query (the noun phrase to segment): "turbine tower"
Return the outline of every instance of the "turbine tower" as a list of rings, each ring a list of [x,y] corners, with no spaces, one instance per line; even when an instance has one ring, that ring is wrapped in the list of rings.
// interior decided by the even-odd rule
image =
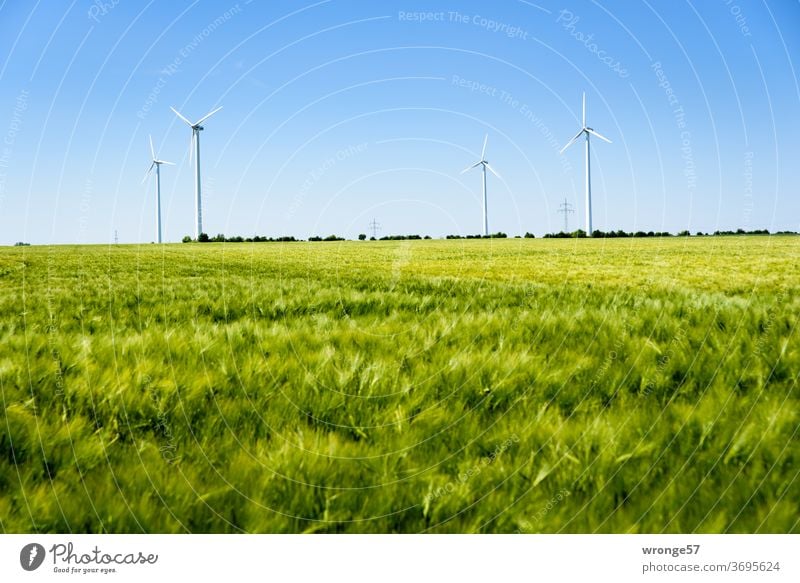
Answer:
[[[202,229],[201,181],[200,158],[200,132],[205,128],[200,124],[222,109],[222,107],[218,107],[203,117],[195,123],[191,122],[173,107],[171,107],[172,111],[192,129],[192,136],[190,146],[190,164],[192,156],[192,150],[195,150],[195,163],[196,167],[195,180],[195,195],[196,216],[195,237],[198,241],[203,230]]]
[[[586,213],[586,233],[588,237],[592,237],[592,219],[591,196],[590,156],[590,134],[606,142],[611,143],[611,141],[586,125],[586,100],[584,91],[583,99],[582,129],[560,150],[561,155],[585,133],[585,179]]]
[[[485,157],[486,150],[488,139],[488,133],[485,138],[480,160],[474,164],[468,167],[461,172],[462,174],[470,170],[479,166],[482,166],[482,182],[483,204],[483,236],[489,236],[488,227],[487,191],[487,177],[486,173],[487,169],[497,177],[500,178],[499,174],[491,167]]]
[[[152,137],[149,136],[150,149],[152,158],[152,162],[142,181],[144,183],[152,171],[155,166],[156,170],[156,194],[156,204],[157,241],[160,245],[162,242],[161,204],[160,171],[161,164],[174,165],[174,163],[161,160],[156,157],[155,151],[153,145]]]

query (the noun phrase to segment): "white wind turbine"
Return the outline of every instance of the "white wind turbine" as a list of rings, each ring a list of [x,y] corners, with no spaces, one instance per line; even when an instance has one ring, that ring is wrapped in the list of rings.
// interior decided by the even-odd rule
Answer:
[[[156,201],[157,241],[160,245],[162,242],[161,204],[160,171],[161,164],[174,165],[174,163],[161,160],[156,157],[155,151],[153,145],[152,137],[149,136],[150,149],[152,158],[152,162],[142,181],[144,183],[152,171],[155,166],[156,170],[156,192],[157,194]]]
[[[461,173],[465,173],[470,170],[482,165],[483,218],[483,232],[484,236],[488,236],[488,220],[487,197],[487,186],[486,173],[487,169],[493,173],[496,177],[500,178],[499,174],[491,167],[485,157],[486,150],[488,139],[488,133],[485,137],[480,161],[479,161],[463,170]]]
[[[200,162],[200,147],[199,132],[205,128],[200,124],[222,109],[222,107],[218,107],[203,117],[195,123],[191,122],[173,107],[171,107],[172,111],[192,129],[192,136],[190,146],[190,164],[192,156],[192,149],[196,151],[195,155],[196,159],[195,192],[196,216],[195,239],[198,241],[203,230],[202,229],[201,181]]]
[[[560,151],[562,154],[585,133],[585,175],[586,217],[586,228],[587,236],[592,237],[592,219],[591,196],[590,159],[590,134],[595,136],[606,142],[611,143],[611,141],[586,125],[586,100],[584,91],[583,96],[583,105],[582,128]]]

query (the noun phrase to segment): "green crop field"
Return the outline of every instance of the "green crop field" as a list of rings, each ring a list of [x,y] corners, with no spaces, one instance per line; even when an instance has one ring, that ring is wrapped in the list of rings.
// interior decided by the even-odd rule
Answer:
[[[800,236],[589,240],[483,240],[52,247],[0,249],[0,424],[0,526],[4,532],[610,532],[800,532],[800,336]]]

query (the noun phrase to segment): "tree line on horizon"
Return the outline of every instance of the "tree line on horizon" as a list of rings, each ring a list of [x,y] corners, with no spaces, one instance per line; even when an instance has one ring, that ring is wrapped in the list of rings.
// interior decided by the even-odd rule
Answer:
[[[740,228],[734,231],[730,230],[718,230],[707,233],[698,230],[693,236],[689,230],[683,230],[676,234],[665,231],[641,231],[629,232],[621,230],[611,231],[594,230],[591,238],[637,238],[725,236],[756,235],[798,235],[796,231],[780,231],[772,233],[767,229],[745,230]],[[188,235],[182,238],[182,242],[221,243],[299,242],[304,241],[293,236],[268,237],[255,235],[251,237],[216,235],[212,237],[203,232],[197,241]],[[432,236],[415,234],[407,235],[388,235],[380,237],[368,237],[363,233],[358,235],[358,240],[365,241],[432,240]],[[508,238],[507,233],[499,232],[488,235],[452,234],[442,237],[447,240],[462,239],[503,239]],[[570,232],[547,233],[541,237],[547,239],[588,238],[587,233],[581,229]],[[308,238],[308,242],[331,242],[348,240],[344,237],[332,234],[325,237],[315,235]],[[513,238],[535,238],[534,234],[527,232],[523,235],[518,235]]]
[[[666,231],[644,231],[628,232],[621,230],[605,232],[601,230],[594,230],[592,234],[592,238],[637,238],[660,237],[685,237],[692,236],[691,232],[687,230],[681,231],[675,235]],[[697,231],[694,236],[720,236],[743,235],[770,235],[770,231],[766,229],[747,231],[741,228],[734,231],[717,230],[712,233],[705,233],[701,231]],[[587,238],[586,232],[581,229],[571,232],[547,233],[542,238]],[[797,234],[796,232],[788,231],[775,232],[776,235]]]

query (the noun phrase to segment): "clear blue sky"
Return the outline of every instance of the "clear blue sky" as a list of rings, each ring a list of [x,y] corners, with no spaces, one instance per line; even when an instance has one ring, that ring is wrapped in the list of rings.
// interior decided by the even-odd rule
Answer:
[[[193,174],[188,158],[190,131],[168,108],[173,105],[194,120],[222,104],[203,132],[204,230],[209,233],[356,237],[376,217],[385,234],[478,233],[481,228],[480,173],[459,173],[478,158],[484,134],[489,133],[488,159],[502,177],[489,182],[490,229],[514,234],[559,231],[564,221],[556,208],[565,198],[576,207],[570,227],[583,225],[583,148],[557,152],[579,129],[581,91],[587,92],[590,125],[615,142],[593,147],[594,228],[635,230],[800,229],[800,90],[800,3],[796,1],[588,2],[354,1],[137,2],[126,0],[44,2],[0,1],[0,243],[108,243],[118,230],[120,242],[148,242],[154,239],[154,182],[140,183],[149,163],[148,134],[152,134],[162,158],[178,163],[163,170],[164,239],[174,242],[193,232]]]

